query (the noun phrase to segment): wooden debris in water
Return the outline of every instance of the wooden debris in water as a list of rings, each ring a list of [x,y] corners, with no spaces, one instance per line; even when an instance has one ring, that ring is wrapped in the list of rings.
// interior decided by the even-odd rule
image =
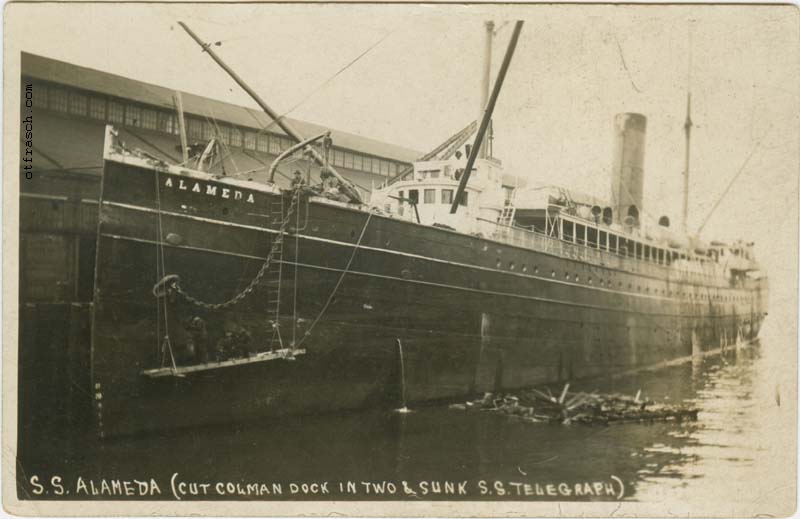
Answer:
[[[451,405],[450,409],[484,411],[501,413],[522,421],[537,423],[556,423],[569,424],[573,423],[594,424],[633,423],[665,421],[697,421],[698,409],[690,406],[663,404],[644,398],[640,389],[633,397],[619,393],[601,394],[597,392],[587,393],[583,392],[569,393],[569,384],[566,384],[557,398],[546,388],[546,393],[536,389],[524,390],[515,395],[510,394],[498,395],[487,393],[480,399]]]

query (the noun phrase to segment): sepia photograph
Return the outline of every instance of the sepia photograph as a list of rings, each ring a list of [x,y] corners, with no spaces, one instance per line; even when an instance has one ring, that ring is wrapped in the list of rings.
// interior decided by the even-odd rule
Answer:
[[[788,517],[797,511],[798,182],[800,167],[800,12],[793,5],[292,3],[36,3],[6,4],[4,45],[3,316],[3,507],[21,516],[203,515],[318,516],[605,516]]]

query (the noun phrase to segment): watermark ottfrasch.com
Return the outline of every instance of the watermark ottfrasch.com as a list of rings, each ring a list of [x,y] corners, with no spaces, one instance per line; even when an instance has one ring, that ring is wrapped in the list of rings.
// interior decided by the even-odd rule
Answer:
[[[25,173],[25,179],[32,179],[32,171],[33,167],[32,163],[33,157],[33,84],[26,84],[24,88],[24,106],[22,110],[22,131],[24,135],[24,150],[21,157],[22,169]]]

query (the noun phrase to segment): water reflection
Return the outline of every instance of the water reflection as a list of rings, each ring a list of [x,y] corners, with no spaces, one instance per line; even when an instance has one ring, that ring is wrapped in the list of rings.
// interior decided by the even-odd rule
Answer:
[[[365,494],[361,482],[394,482],[400,489],[403,481],[419,493],[421,482],[466,482],[467,496],[425,494],[424,499],[497,499],[497,492],[481,493],[497,481],[509,492],[515,483],[546,486],[564,483],[571,489],[584,483],[607,482],[615,475],[625,486],[625,499],[648,501],[676,495],[698,486],[698,480],[722,481],[745,474],[756,464],[763,449],[757,439],[764,418],[763,387],[755,382],[765,377],[759,349],[749,349],[674,367],[621,378],[573,384],[572,390],[631,393],[638,391],[657,401],[692,403],[700,409],[698,422],[611,425],[605,426],[530,424],[489,412],[452,410],[441,407],[414,409],[411,414],[384,410],[325,416],[287,418],[256,424],[230,426],[97,444],[87,439],[26,440],[21,451],[20,476],[61,474],[68,486],[75,478],[155,478],[169,499],[169,479],[176,471],[184,481],[281,483],[329,481],[332,489],[338,489],[339,482],[355,481],[359,490],[356,495],[335,494],[336,499],[397,499],[409,496]],[[514,499],[615,499],[614,495],[517,495]],[[301,499],[332,499],[331,495],[302,495]],[[249,496],[254,499],[292,498],[284,496]]]

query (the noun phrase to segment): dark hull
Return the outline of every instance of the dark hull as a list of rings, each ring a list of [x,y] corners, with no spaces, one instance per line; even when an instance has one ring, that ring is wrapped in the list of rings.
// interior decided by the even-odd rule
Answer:
[[[621,372],[692,355],[700,349],[756,337],[765,313],[766,287],[755,285],[732,288],[722,279],[689,280],[661,266],[644,266],[637,273],[362,212],[345,206],[303,199],[293,224],[301,230],[288,234],[283,245],[280,308],[283,346],[296,340],[306,352],[293,360],[272,360],[187,374],[183,377],[148,378],[141,372],[172,363],[159,346],[167,330],[177,365],[190,363],[187,344],[194,344],[194,356],[213,351],[227,330],[248,335],[237,347],[260,350],[277,347],[268,317],[276,290],[265,281],[239,303],[226,310],[201,309],[173,293],[161,311],[151,290],[158,280],[157,259],[163,253],[166,274],[179,274],[183,290],[211,304],[227,300],[247,286],[263,262],[278,232],[267,216],[290,204],[277,193],[250,186],[233,186],[208,177],[183,177],[165,171],[107,160],[104,175],[98,242],[92,350],[92,371],[97,429],[104,436],[303,413],[381,405],[400,406],[402,378],[408,403]],[[187,323],[196,316],[203,321],[207,333],[195,334]],[[399,338],[405,374],[401,378]],[[228,199],[220,195],[225,187],[230,188]]]

